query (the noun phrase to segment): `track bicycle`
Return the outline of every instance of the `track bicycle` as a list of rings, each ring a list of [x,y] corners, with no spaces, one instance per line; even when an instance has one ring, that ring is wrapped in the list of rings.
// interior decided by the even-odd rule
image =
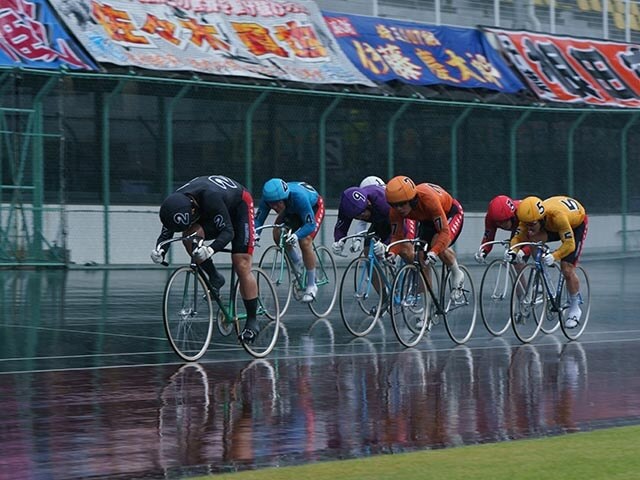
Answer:
[[[479,303],[482,320],[489,333],[495,336],[499,336],[506,332],[510,325],[511,294],[517,273],[513,265],[504,259],[504,254],[501,258],[497,258],[487,264],[482,277],[479,290]],[[510,240],[497,240],[484,243],[479,247],[479,252],[491,245],[502,245],[505,250],[509,248]]]
[[[465,277],[463,288],[455,288],[451,283],[451,271],[443,262],[439,278],[434,266],[424,260],[424,255],[429,245],[422,239],[404,239],[388,244],[387,249],[401,243],[412,243],[414,248],[414,260],[400,268],[395,274],[392,285],[391,319],[393,328],[399,341],[407,347],[415,346],[420,342],[426,332],[443,319],[448,335],[457,344],[464,344],[471,337],[475,324],[477,313],[477,307],[475,289],[470,273],[464,265],[458,265]]]
[[[279,229],[279,238],[277,243],[268,247],[262,255],[259,262],[259,267],[265,271],[275,286],[279,302],[281,316],[286,313],[290,305],[291,298],[301,301],[306,289],[306,268],[296,272],[286,246],[285,237],[292,231],[285,223],[265,225],[256,230]],[[328,248],[322,245],[317,245],[314,240],[312,244],[316,259],[316,283],[318,290],[316,297],[312,302],[308,303],[310,309],[316,317],[325,317],[330,313],[335,303],[337,295],[337,269],[335,260]]]
[[[511,296],[511,312],[512,324],[515,335],[521,342],[526,343],[533,341],[541,329],[546,333],[552,333],[560,326],[565,336],[570,340],[575,340],[582,334],[589,320],[590,308],[590,285],[587,273],[583,267],[578,266],[574,269],[580,281],[580,301],[582,313],[578,326],[572,329],[565,326],[566,317],[570,306],[568,292],[565,286],[565,278],[556,262],[552,267],[547,267],[542,260],[542,256],[551,250],[544,242],[522,242],[512,246],[512,248],[520,248],[528,246],[536,251],[533,255],[534,262],[525,266],[515,279],[514,285]]]
[[[339,303],[341,316],[344,324],[348,331],[355,336],[360,337],[367,335],[374,327],[377,321],[384,313],[388,307],[395,267],[392,263],[384,259],[380,259],[374,254],[373,243],[370,243],[368,254],[357,257],[348,264],[341,278],[339,290]],[[376,241],[375,234],[366,230],[342,238],[340,242],[356,239]]]
[[[163,316],[165,331],[173,349],[184,361],[195,361],[202,357],[208,349],[213,334],[214,320],[221,335],[227,336],[233,332],[239,335],[246,319],[246,313],[240,292],[239,283],[232,267],[229,294],[227,298],[219,291],[211,286],[207,275],[197,263],[192,259],[190,264],[179,267],[171,273],[165,286],[163,298]],[[239,340],[243,348],[251,355],[258,358],[268,355],[273,349],[277,341],[280,324],[280,313],[275,289],[268,275],[261,269],[255,267],[251,270],[256,279],[258,290],[257,317],[259,332],[253,343],[249,343]],[[170,239],[160,243],[160,248],[177,241],[184,241],[190,237]],[[202,238],[194,236],[190,239],[197,245],[202,245]],[[221,251],[232,253],[227,248]]]

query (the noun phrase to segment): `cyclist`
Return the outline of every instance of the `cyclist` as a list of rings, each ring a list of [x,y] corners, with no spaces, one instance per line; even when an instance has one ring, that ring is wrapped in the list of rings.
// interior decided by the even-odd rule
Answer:
[[[455,243],[462,229],[464,217],[462,205],[440,186],[430,183],[424,183],[417,185],[408,176],[396,176],[387,183],[386,192],[386,200],[392,208],[390,212],[390,220],[392,232],[392,241],[403,240],[404,231],[402,223],[405,217],[419,222],[417,236],[428,243],[429,249],[426,254],[426,260],[433,264],[440,258],[452,271],[452,283],[457,292],[461,292],[464,280],[464,274],[458,265],[455,253],[450,247]]]
[[[360,182],[359,187],[365,187],[369,186],[374,185],[380,186],[384,188],[386,185],[380,177],[376,176],[367,176]],[[354,238],[352,242],[350,249],[353,253],[358,252],[362,249],[362,239],[358,238]],[[356,223],[356,231],[361,231],[366,230],[370,227],[369,222],[362,220],[358,220]]]
[[[367,229],[378,237],[381,242],[388,244],[391,237],[391,226],[389,218],[390,207],[386,200],[384,187],[376,184],[363,187],[350,187],[342,193],[338,211],[338,218],[334,230],[334,241],[332,248],[334,254],[341,255],[345,244],[340,240],[347,235],[351,224],[354,219],[359,221],[365,225],[360,231]],[[406,238],[415,238],[415,222],[407,219],[403,223],[404,234]],[[407,245],[407,248],[398,249],[393,253],[398,253],[408,261],[412,260],[411,250]],[[384,250],[383,243],[375,243],[373,249],[380,249],[375,253],[380,257]],[[365,248],[369,247],[370,240],[366,240]]]
[[[264,183],[262,197],[256,216],[256,228],[262,227],[271,209],[277,213],[276,223],[284,223],[292,230],[285,240],[288,252],[297,272],[301,272],[303,264],[307,271],[307,286],[301,301],[305,303],[310,303],[315,299],[318,289],[315,276],[316,261],[312,246],[312,242],[319,230],[324,217],[325,211],[323,199],[312,186],[304,182],[286,182],[280,178],[273,178]],[[274,230],[274,242],[279,243],[279,230]]]
[[[561,246],[554,251],[545,254],[542,259],[546,265],[552,265],[556,260],[560,261],[562,273],[565,279],[570,301],[570,306],[565,323],[565,327],[574,328],[578,325],[581,316],[580,301],[580,283],[575,271],[588,230],[588,217],[584,208],[578,201],[567,196],[556,196],[548,198],[544,201],[537,197],[531,196],[522,200],[517,210],[517,215],[519,222],[516,232],[511,241],[511,245],[524,241],[541,242],[561,241]]]
[[[217,290],[224,285],[224,277],[216,270],[211,257],[231,242],[232,262],[240,283],[240,290],[247,313],[247,319],[240,337],[245,342],[253,342],[258,333],[256,316],[258,300],[258,294],[256,280],[251,271],[255,232],[253,221],[253,200],[249,191],[236,181],[221,175],[197,176],[168,196],[161,205],[159,214],[163,227],[151,255],[152,262],[166,264],[165,257],[170,244],[165,249],[158,248],[158,244],[173,237],[175,233],[181,233],[185,237],[193,234],[205,240],[212,240],[211,244],[198,246],[191,241],[183,241],[185,248],[194,261],[202,268],[209,278],[210,285]]]
[[[515,233],[518,223],[516,215],[516,210],[521,200],[514,200],[505,195],[498,195],[489,202],[484,221],[485,227],[484,233],[481,242],[483,244],[494,240],[498,229],[509,231],[512,238]],[[484,263],[485,259],[492,249],[494,245],[488,245],[477,251],[474,257],[478,263]]]

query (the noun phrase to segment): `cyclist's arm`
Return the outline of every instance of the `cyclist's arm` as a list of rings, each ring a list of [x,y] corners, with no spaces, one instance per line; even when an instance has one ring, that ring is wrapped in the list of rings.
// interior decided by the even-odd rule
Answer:
[[[342,215],[338,215],[338,218],[334,230],[334,241],[336,242],[347,236],[352,220],[347,217]]]
[[[523,222],[519,222],[518,226],[515,231],[515,232],[510,241],[510,246],[523,242],[527,241],[526,231],[526,227]],[[514,251],[518,251],[520,249],[515,247]]]
[[[294,207],[297,213],[300,217],[302,221],[302,225],[295,233],[299,239],[304,238],[310,235],[315,231],[316,227],[315,214],[311,204],[308,199],[299,197],[294,198]]]
[[[218,232],[216,238],[210,245],[214,250],[216,252],[220,251],[234,238],[235,234],[230,215],[226,206],[224,203],[220,202],[218,209],[214,211],[213,215],[209,221],[213,223]]]
[[[156,242],[156,247],[162,242],[170,239],[174,237],[174,233],[163,226],[161,230],[161,232]],[[164,246],[163,245],[163,249],[166,253],[170,249],[171,243],[168,244]]]
[[[575,251],[576,246],[574,233],[567,216],[565,215],[555,217],[551,217],[552,223],[557,229],[561,242],[561,246],[552,253],[555,260],[560,260]]]
[[[485,217],[485,230],[481,242],[481,244],[495,240],[496,233],[498,228],[494,225]],[[488,245],[482,249],[486,257],[491,251],[494,245]]]
[[[257,229],[263,226],[270,212],[270,208],[264,200],[261,200],[255,215],[255,228]]]
[[[439,203],[437,209],[433,216],[433,222],[437,236],[436,240],[430,249],[433,252],[438,255],[446,249],[450,245],[451,237],[447,216]]]

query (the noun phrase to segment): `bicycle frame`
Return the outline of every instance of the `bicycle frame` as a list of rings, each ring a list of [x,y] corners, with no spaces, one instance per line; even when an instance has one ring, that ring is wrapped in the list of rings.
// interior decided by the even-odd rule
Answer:
[[[390,292],[392,285],[384,271],[384,267],[387,266],[393,269],[392,265],[388,262],[379,260],[370,244],[368,253],[366,255],[370,261],[368,271],[363,271],[361,275],[364,278],[368,278],[368,283],[366,292],[369,292],[372,287],[372,281],[374,269],[377,267],[377,271],[381,274],[381,278],[384,283],[384,286],[387,292]],[[364,229],[363,231],[343,237],[340,242],[345,242],[351,239],[358,238],[375,240],[379,240],[375,234]]]
[[[551,249],[543,242],[521,242],[512,246],[511,248],[521,248],[527,246],[536,247],[535,255],[533,255],[534,265],[535,269],[541,273],[548,300],[551,300],[551,307],[549,310],[554,313],[561,313],[562,309],[561,303],[561,296],[565,281],[564,275],[560,275],[557,285],[555,287],[555,293],[553,288],[554,284],[550,277],[546,266],[542,261],[542,256],[548,253]]]

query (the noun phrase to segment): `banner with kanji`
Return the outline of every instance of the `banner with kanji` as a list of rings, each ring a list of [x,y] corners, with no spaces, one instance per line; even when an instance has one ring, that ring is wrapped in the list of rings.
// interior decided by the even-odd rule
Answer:
[[[47,3],[42,0],[0,0],[0,66],[22,67],[44,69],[57,69],[63,66],[70,69],[79,70],[97,70],[96,66],[71,37],[66,32]]]
[[[504,52],[528,83],[531,89],[540,99],[557,102],[580,103],[596,105],[640,108],[640,45],[636,45],[602,40],[576,38],[563,36],[490,28],[484,28],[488,32],[496,36],[497,41]]]
[[[264,79],[278,79],[320,84],[373,84],[351,64],[328,31],[321,14],[315,3],[305,0],[288,1],[276,0],[49,0],[71,31],[98,62],[156,70],[191,71],[217,75],[250,77]]]
[[[324,17],[331,31],[351,61],[371,80],[382,82],[395,80],[414,85],[430,85],[439,84],[467,88],[485,88],[508,93],[513,93],[526,88],[516,74],[512,71],[479,31],[467,28],[445,27],[382,18],[336,13],[323,11]]]

